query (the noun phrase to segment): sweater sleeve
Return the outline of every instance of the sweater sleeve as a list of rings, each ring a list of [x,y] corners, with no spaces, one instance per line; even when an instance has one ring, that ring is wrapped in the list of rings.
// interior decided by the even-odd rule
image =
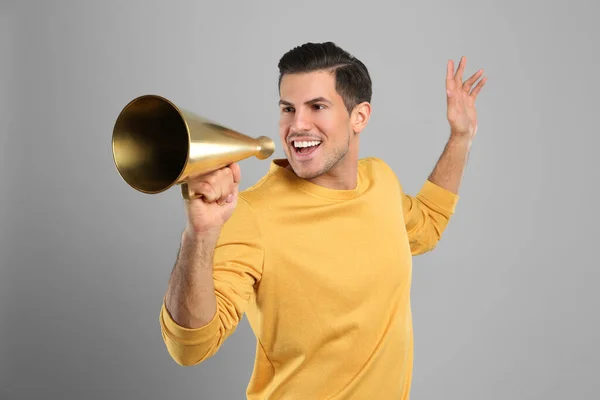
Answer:
[[[212,320],[203,327],[191,329],[180,326],[173,319],[166,308],[163,298],[159,319],[163,340],[170,355],[179,365],[191,366],[202,362],[216,353],[225,341],[236,329],[258,282],[261,278],[264,255],[264,247],[258,221],[250,204],[240,196],[235,210],[229,220],[224,224],[215,249],[213,264],[214,287],[217,303],[217,310]]]
[[[451,217],[454,213],[459,196],[427,180],[415,197],[402,192],[403,202],[403,211],[412,254],[417,255],[430,251],[436,247]]]

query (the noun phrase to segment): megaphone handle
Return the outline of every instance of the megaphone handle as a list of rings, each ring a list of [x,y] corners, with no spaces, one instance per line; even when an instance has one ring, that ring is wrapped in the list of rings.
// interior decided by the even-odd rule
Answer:
[[[182,197],[187,201],[200,198],[203,196],[200,194],[191,194],[188,186],[186,182],[182,182],[180,186],[181,186]]]

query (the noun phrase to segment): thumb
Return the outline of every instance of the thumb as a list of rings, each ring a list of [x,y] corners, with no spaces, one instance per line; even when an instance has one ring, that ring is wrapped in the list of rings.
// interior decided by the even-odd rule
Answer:
[[[449,106],[454,102],[453,95],[454,94],[451,90],[447,89],[446,91],[447,99],[446,97],[447,102],[447,106]]]
[[[458,90],[452,90],[448,89],[446,90],[447,98],[447,104],[450,105],[454,106],[458,106],[461,100],[460,95],[460,93],[458,93]]]

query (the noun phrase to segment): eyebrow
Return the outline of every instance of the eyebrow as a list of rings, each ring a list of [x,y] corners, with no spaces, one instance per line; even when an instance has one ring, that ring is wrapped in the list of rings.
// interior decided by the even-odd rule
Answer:
[[[308,105],[309,105],[320,102],[324,102],[330,104],[331,106],[332,102],[327,99],[323,97],[317,97],[307,101],[303,104]],[[279,105],[292,106],[293,106],[293,104],[287,101],[283,100],[279,100]]]

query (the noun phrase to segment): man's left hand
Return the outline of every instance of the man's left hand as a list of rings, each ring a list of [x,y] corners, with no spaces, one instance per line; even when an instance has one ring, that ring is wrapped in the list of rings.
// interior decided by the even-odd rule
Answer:
[[[447,67],[446,85],[447,95],[447,116],[451,129],[451,137],[458,138],[472,139],[476,135],[477,129],[477,114],[475,106],[475,102],[479,93],[487,80],[487,76],[479,80],[483,76],[483,69],[479,70],[463,83],[463,75],[466,63],[466,57],[463,56],[460,61],[456,72],[454,72],[454,60],[449,60]],[[479,79],[478,85],[473,86]]]

